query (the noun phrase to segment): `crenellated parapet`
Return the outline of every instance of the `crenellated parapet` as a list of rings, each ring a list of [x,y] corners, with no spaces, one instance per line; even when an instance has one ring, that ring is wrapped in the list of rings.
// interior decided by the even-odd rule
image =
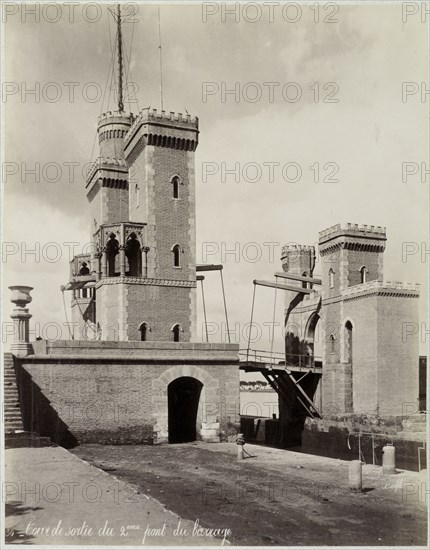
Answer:
[[[368,252],[383,252],[385,248],[386,236],[386,228],[381,226],[367,225],[365,224],[361,225],[350,223],[344,224],[337,224],[319,232],[319,251],[322,256],[333,253],[340,249],[353,250]]]
[[[98,157],[92,164],[86,176],[86,187],[90,189],[97,179],[102,187],[111,187],[127,189],[128,187],[128,165],[126,161],[122,159],[106,157]]]
[[[134,119],[134,115],[132,113],[128,113],[116,111],[107,111],[100,114],[98,118],[98,129],[99,131],[103,128],[108,125],[121,125],[130,127]]]
[[[315,252],[315,248],[314,246],[306,245],[290,244],[288,245],[284,245],[281,250],[281,259],[288,254],[298,254],[304,252],[308,253],[309,252]]]
[[[126,158],[132,157],[133,158],[141,151],[144,146],[149,145],[189,151],[195,151],[198,144],[198,118],[187,114],[171,112],[159,111],[147,108],[142,110],[135,119],[124,139],[124,149]]]
[[[301,275],[304,273],[311,277],[315,264],[315,247],[313,246],[293,244],[282,246],[281,257],[282,265],[284,272],[293,272]]]
[[[319,232],[320,239],[327,237],[334,234],[347,232],[362,233],[368,233],[373,234],[382,235],[386,236],[386,228],[382,226],[378,226],[363,224],[360,225],[351,223],[341,224],[339,223]]]

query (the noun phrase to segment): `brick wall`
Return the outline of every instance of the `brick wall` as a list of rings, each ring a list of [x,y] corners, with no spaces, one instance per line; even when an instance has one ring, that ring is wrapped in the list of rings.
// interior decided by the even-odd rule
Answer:
[[[367,281],[378,280],[382,280],[383,276],[382,269],[382,264],[380,260],[382,253],[378,252],[372,252],[360,250],[348,250],[347,253],[348,286],[351,286],[362,283],[360,270],[364,265],[367,271]]]
[[[219,441],[235,431],[239,418],[239,385],[238,346],[225,344],[169,344],[59,341],[51,343],[37,342],[35,355],[21,360],[15,359],[18,364],[20,392],[27,397],[22,402],[26,404],[24,419],[27,429],[32,429],[61,442],[83,442],[126,443],[160,442],[168,439],[168,411],[167,406],[168,385],[174,380],[183,376],[190,376],[199,380],[203,385],[197,420],[197,432],[200,439]]]
[[[377,309],[378,321],[378,331],[377,335],[378,347],[378,382],[377,389],[379,412],[383,414],[403,414],[418,404],[419,382],[418,364],[419,348],[419,328],[418,301],[417,297],[404,297],[382,296],[378,301]],[[405,327],[412,327],[412,330],[406,330]]]

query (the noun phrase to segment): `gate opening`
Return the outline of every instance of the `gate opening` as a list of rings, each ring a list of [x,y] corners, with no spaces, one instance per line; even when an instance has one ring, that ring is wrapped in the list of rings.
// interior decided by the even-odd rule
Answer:
[[[168,386],[168,421],[169,443],[182,443],[195,441],[197,434],[196,426],[199,401],[203,384],[195,378],[189,377],[181,377],[171,382]]]

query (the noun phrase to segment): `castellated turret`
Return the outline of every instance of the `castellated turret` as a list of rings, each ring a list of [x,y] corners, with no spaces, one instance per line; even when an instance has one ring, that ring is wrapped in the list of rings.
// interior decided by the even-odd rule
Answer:
[[[281,258],[283,271],[293,274],[312,277],[315,264],[315,249],[313,246],[295,245],[285,245],[282,249]]]
[[[124,160],[124,138],[130,127],[133,121],[133,115],[130,113],[115,111],[109,111],[100,115],[97,128],[100,151],[100,157],[120,159]]]
[[[336,295],[348,288],[355,285],[372,281],[383,281],[383,255],[387,238],[385,227],[369,225],[348,224],[337,224],[324,230],[319,233],[319,252],[322,258],[322,269],[323,291],[327,297]]]

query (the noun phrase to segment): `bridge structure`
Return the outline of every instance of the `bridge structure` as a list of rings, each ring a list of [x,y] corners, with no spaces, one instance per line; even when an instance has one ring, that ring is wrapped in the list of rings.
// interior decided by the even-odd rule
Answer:
[[[283,290],[296,293],[290,304],[289,310],[293,309],[298,302],[306,295],[313,293],[313,285],[321,285],[321,279],[293,274],[276,272],[274,281],[253,280],[254,288],[252,304],[248,348],[240,350],[240,370],[249,373],[261,373],[272,389],[278,394],[279,402],[279,422],[280,426],[278,444],[287,445],[298,441],[306,418],[323,418],[314,400],[315,393],[322,376],[322,359],[311,355],[293,355],[287,351],[286,346],[284,353],[273,351],[273,335],[270,350],[260,350],[252,349],[250,344],[256,293],[256,287],[261,286],[275,289],[275,296],[273,312],[275,322],[276,299],[278,290]],[[281,283],[279,279],[287,280],[287,284]]]

